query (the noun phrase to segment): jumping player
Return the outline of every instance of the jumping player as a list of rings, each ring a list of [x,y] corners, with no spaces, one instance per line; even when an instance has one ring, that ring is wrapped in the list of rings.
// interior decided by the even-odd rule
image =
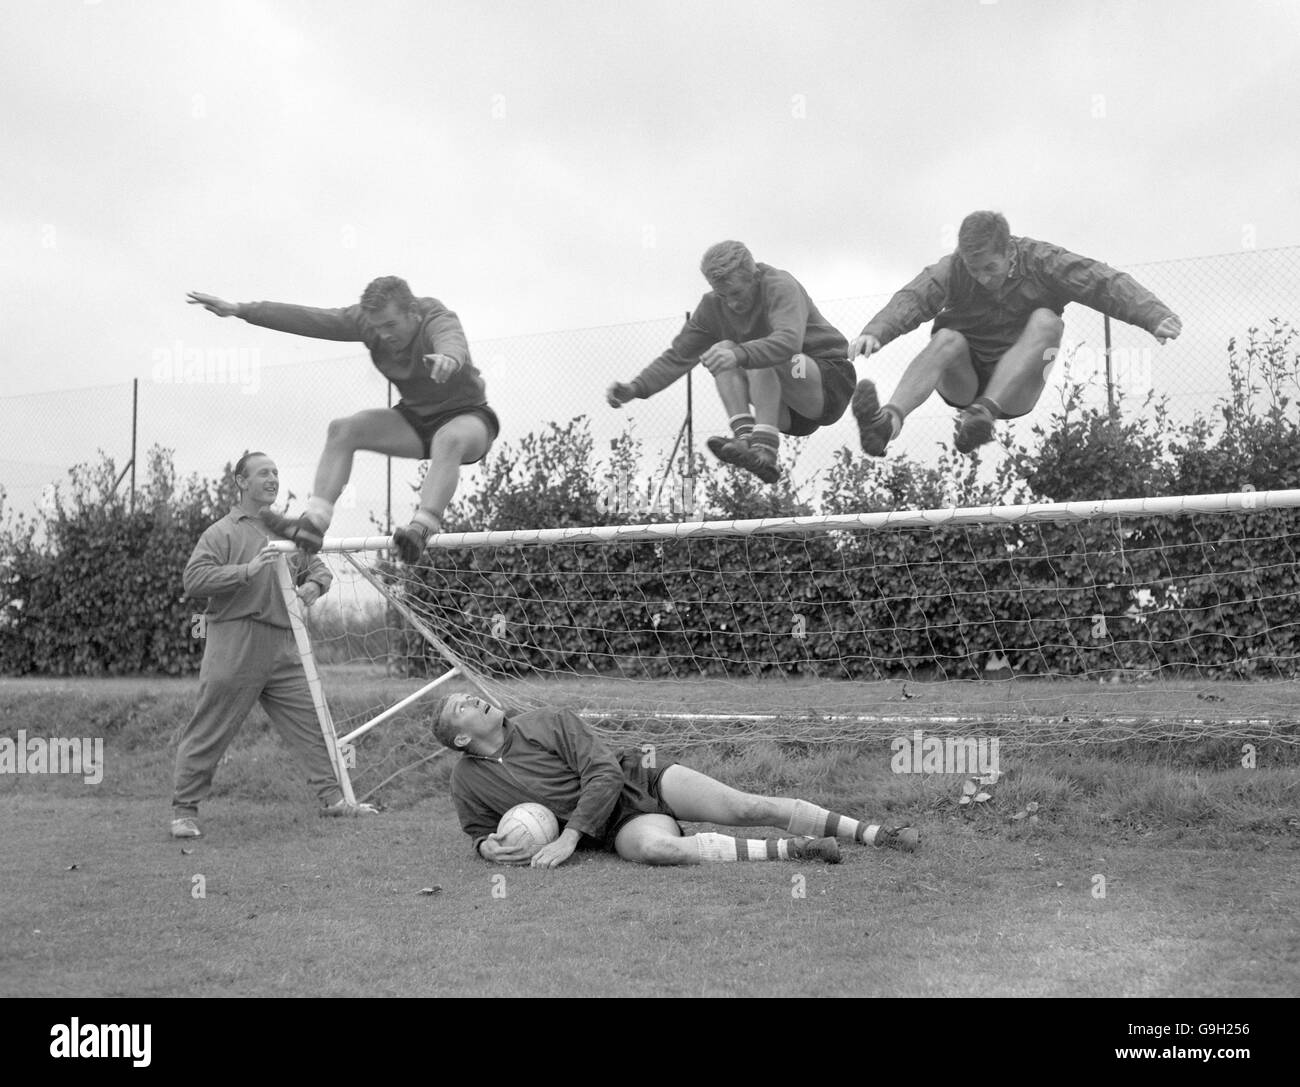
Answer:
[[[440,531],[442,515],[458,484],[460,465],[477,462],[486,455],[499,430],[499,420],[486,403],[484,381],[472,361],[465,335],[457,316],[435,298],[415,298],[405,280],[392,275],[373,280],[363,292],[359,304],[340,309],[323,309],[273,302],[231,303],[210,295],[190,291],[188,300],[221,317],[237,316],[252,324],[308,337],[365,343],[376,368],[398,388],[402,398],[393,409],[369,409],[331,422],[306,512],[292,521],[266,510],[263,516],[271,530],[296,542],[306,552],[318,550],[332,519],[334,504],[350,477],[354,453],[361,450],[431,462],[419,492],[419,505],[409,524],[394,531],[392,541],[402,561],[418,562],[430,535]]]
[[[1044,241],[1011,236],[1006,218],[991,210],[969,214],[959,228],[957,250],[927,268],[894,295],[850,346],[849,357],[867,356],[936,315],[930,342],[907,367],[890,401],[881,407],[874,383],[863,379],[853,394],[852,411],[858,425],[862,449],[871,456],[883,456],[890,441],[897,437],[907,416],[937,390],[943,400],[960,411],[954,442],[957,451],[968,454],[993,438],[996,419],[1020,417],[1033,409],[1043,390],[1048,367],[1059,347],[1064,327],[1061,315],[1066,303],[1076,302],[1148,331],[1162,344],[1180,335],[1181,322],[1171,309],[1128,275]]]
[[[755,261],[746,246],[736,241],[723,241],[706,250],[700,268],[711,288],[667,350],[629,382],[613,381],[606,390],[607,402],[616,409],[634,398],[647,399],[681,377],[698,362],[711,372],[732,429],[732,436],[710,437],[706,445],[720,460],[746,469],[770,485],[779,479],[778,451],[781,433],[803,436],[838,420],[848,405],[856,376],[844,353],[846,338],[826,321],[799,282],[789,273]]]
[[[480,858],[495,863],[523,863],[522,848],[504,842],[495,830],[502,815],[516,804],[536,801],[550,808],[564,826],[559,838],[532,855],[531,866],[553,868],[565,862],[579,846],[615,852],[625,860],[652,865],[677,865],[727,861],[808,860],[839,863],[839,840],[912,851],[920,844],[915,828],[888,828],[844,817],[803,800],[760,796],[741,792],[670,759],[659,758],[639,749],[614,753],[570,710],[545,708],[507,717],[483,698],[459,692],[436,701],[433,706],[433,734],[445,746],[462,753],[452,772],[451,789],[460,821]],[[737,826],[767,825],[786,829],[795,838],[746,839],[710,832],[685,835],[677,820]]]

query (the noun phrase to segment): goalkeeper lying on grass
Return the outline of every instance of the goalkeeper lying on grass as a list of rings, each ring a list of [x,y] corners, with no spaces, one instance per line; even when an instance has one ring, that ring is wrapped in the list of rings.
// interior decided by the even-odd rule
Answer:
[[[739,791],[676,762],[637,748],[614,753],[570,710],[545,708],[509,716],[480,697],[460,692],[436,701],[433,707],[433,732],[442,745],[462,753],[451,777],[452,794],[462,826],[480,857],[494,863],[523,863],[522,848],[504,845],[495,829],[505,812],[520,802],[544,803],[564,826],[559,838],[532,855],[531,866],[551,868],[564,863],[578,847],[616,852],[623,859],[654,866],[745,860],[808,860],[839,863],[839,840],[912,851],[920,844],[915,828],[886,828],[833,813],[803,800],[753,795]],[[746,839],[710,832],[685,835],[678,820],[737,826],[782,827],[796,837]]]

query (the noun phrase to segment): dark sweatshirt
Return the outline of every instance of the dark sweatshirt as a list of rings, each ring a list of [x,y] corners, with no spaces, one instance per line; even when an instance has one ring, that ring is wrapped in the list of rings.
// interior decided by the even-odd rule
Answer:
[[[486,405],[485,387],[481,375],[472,362],[467,340],[457,316],[434,298],[416,298],[415,305],[423,320],[411,344],[401,351],[392,350],[373,332],[359,304],[334,310],[265,301],[241,304],[238,315],[250,323],[275,330],[322,339],[364,342],[376,368],[398,388],[403,403],[423,416]],[[462,363],[456,373],[440,384],[429,377],[425,354],[444,354]]]

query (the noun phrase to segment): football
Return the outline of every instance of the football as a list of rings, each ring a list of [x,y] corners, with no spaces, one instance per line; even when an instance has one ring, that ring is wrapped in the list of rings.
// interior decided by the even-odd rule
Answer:
[[[504,845],[524,845],[527,857],[531,857],[543,846],[557,839],[559,835],[558,820],[548,807],[537,803],[523,803],[510,808],[500,820],[497,831],[504,836]]]

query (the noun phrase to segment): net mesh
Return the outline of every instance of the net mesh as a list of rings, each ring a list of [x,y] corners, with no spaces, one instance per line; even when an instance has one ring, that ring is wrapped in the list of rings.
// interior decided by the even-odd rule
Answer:
[[[372,546],[333,555],[337,585],[311,616],[318,657],[345,676],[377,682],[388,700],[456,663],[467,681],[510,709],[563,704],[618,730],[686,745],[723,740],[827,743],[896,734],[913,722],[942,723],[948,731],[995,729],[1026,744],[1236,736],[1297,741],[1292,716],[1300,658],[1296,508],[1243,508],[1234,513],[1109,513],[1100,502],[1096,514],[1059,521],[1036,518],[1034,508],[991,512],[980,523],[907,523],[874,527],[748,523],[610,530],[608,539],[554,539],[555,533],[482,534],[482,539],[442,537],[419,567],[400,566]]]

